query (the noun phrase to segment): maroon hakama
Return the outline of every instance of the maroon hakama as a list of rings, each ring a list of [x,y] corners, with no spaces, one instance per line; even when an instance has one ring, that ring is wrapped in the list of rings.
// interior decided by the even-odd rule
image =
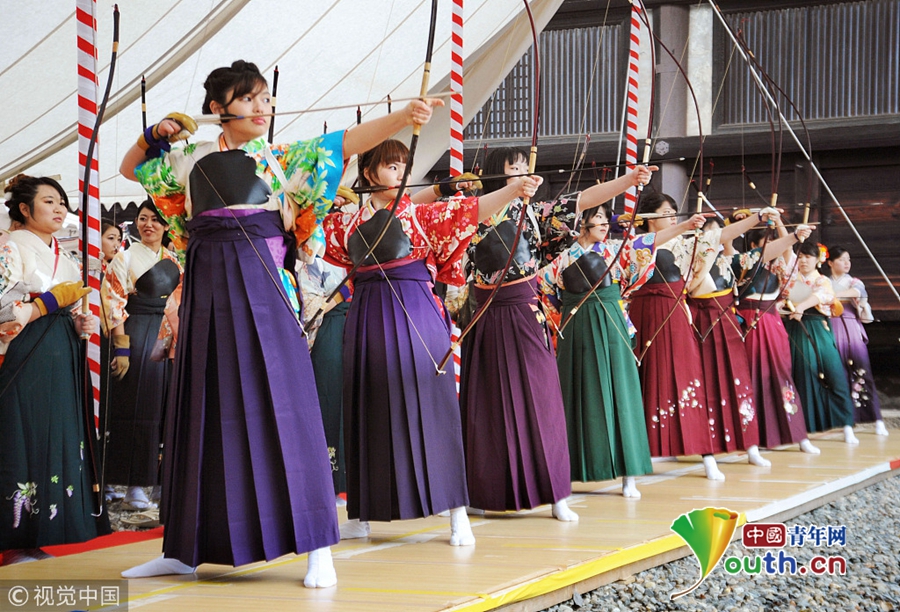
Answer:
[[[676,304],[683,291],[684,281],[664,283],[648,283],[633,294],[629,313],[636,330],[636,353],[639,357],[646,350],[639,367],[651,455],[656,457],[719,453],[728,451],[717,410],[707,408],[698,341],[689,320],[686,306],[682,303]],[[645,344],[652,340],[649,349]]]
[[[745,351],[741,328],[732,309],[734,299],[730,290],[724,295],[712,297],[688,298],[695,325],[700,334],[700,350],[704,376],[703,380],[708,406],[720,408],[727,450],[746,450],[759,444],[759,427],[756,413],[749,362]]]
[[[739,313],[752,328],[746,336],[745,347],[749,362],[759,424],[760,446],[769,448],[785,444],[798,443],[808,437],[801,404],[793,379],[789,340],[784,326],[771,301],[745,300],[738,307]]]

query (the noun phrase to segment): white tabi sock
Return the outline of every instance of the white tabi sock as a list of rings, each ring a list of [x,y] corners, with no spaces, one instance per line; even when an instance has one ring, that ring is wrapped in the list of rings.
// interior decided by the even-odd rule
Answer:
[[[625,498],[637,499],[641,499],[641,494],[636,486],[635,477],[631,476],[623,476],[622,493]]]
[[[579,520],[579,515],[569,508],[565,499],[559,501],[552,504],[552,516],[557,519],[566,522],[573,522]]]
[[[854,434],[852,426],[847,425],[843,427],[844,440],[846,444],[855,445],[859,444],[859,440]]]
[[[176,559],[161,557],[155,559],[122,572],[122,577],[130,579],[169,575],[183,575],[195,573],[196,568],[185,564]]]
[[[812,444],[807,437],[800,442],[799,447],[801,451],[810,454],[817,455],[821,453],[820,449]]]
[[[330,547],[325,547],[309,552],[307,573],[304,579],[304,586],[308,588],[325,588],[335,586],[337,582],[337,578],[334,566]]]
[[[370,533],[370,526],[368,521],[361,521],[358,519],[351,519],[339,526],[340,536],[342,540],[347,539],[355,539],[368,537]]]
[[[475,544],[475,540],[465,507],[458,507],[450,510],[451,533],[450,538],[450,544],[453,546],[470,546]]]
[[[703,455],[703,462],[707,479],[715,481],[725,481],[725,475],[719,470],[714,455]]]
[[[771,467],[771,462],[761,456],[758,445],[754,445],[747,449],[749,463],[761,467]]]

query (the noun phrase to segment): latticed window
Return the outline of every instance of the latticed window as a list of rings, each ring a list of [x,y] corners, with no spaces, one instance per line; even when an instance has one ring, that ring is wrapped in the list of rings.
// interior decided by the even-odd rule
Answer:
[[[542,32],[540,40],[542,77],[540,132],[542,137],[619,131],[624,92],[624,63],[627,50],[624,46],[624,24]],[[532,133],[534,95],[533,58],[530,48],[466,128],[464,138],[469,141],[514,138],[529,138]]]
[[[740,32],[765,72],[797,106],[805,120],[851,118],[900,113],[900,0],[871,0],[866,2],[840,3],[761,11],[730,13],[725,16],[733,29]],[[768,122],[765,103],[743,62],[734,60],[726,72],[721,121],[721,125]],[[731,54],[732,43],[719,28],[716,55],[722,58]],[[789,120],[797,119],[796,113],[774,89],[779,106]],[[723,65],[715,82],[719,82],[726,69]]]

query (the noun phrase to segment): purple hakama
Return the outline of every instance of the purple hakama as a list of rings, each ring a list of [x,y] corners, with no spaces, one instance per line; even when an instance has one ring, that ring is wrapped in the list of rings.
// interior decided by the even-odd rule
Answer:
[[[865,329],[859,318],[856,308],[850,300],[843,300],[844,309],[841,317],[831,317],[831,325],[838,351],[847,373],[851,396],[854,406],[855,423],[868,423],[883,419],[881,412],[880,401],[875,387],[870,359],[867,347],[868,339]]]
[[[770,448],[785,444],[799,443],[808,437],[800,400],[793,380],[789,340],[783,324],[771,301],[763,301],[744,299],[737,308],[744,320],[754,325],[746,336],[745,345],[750,365],[754,394],[756,401],[760,435],[760,446]]]
[[[331,472],[309,354],[296,314],[286,303],[277,265],[265,239],[286,237],[279,213],[266,211],[242,217],[198,215],[187,224],[190,234],[185,270],[179,337],[173,375],[173,401],[167,416],[163,494],[165,526],[164,555],[194,567],[203,563],[240,565],[318,549],[339,542]]]
[[[344,425],[347,469],[348,517],[368,521],[388,521],[427,517],[468,503],[459,409],[452,368],[448,374],[436,375],[435,359],[440,359],[450,347],[449,323],[439,308],[432,291],[432,280],[424,260],[402,259],[377,267],[361,267],[355,278],[353,297],[344,327]]]
[[[534,279],[504,284],[464,343],[462,360],[460,400],[466,425],[466,452],[470,502],[475,507],[486,510],[518,510],[561,501],[571,493],[570,466],[564,407],[555,357],[545,328],[537,319],[539,313]],[[474,290],[480,308],[491,290],[475,286]]]

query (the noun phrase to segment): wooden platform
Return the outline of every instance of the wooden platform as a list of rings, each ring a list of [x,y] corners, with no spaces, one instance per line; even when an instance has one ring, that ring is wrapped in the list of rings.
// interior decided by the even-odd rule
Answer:
[[[152,578],[130,581],[129,608],[149,611],[196,610],[256,610],[423,611],[538,610],[572,597],[573,588],[582,593],[636,572],[687,555],[690,549],[668,527],[681,513],[708,506],[726,507],[744,513],[748,521],[785,520],[899,472],[900,468],[900,431],[885,439],[868,431],[859,432],[860,446],[844,445],[839,431],[811,437],[822,450],[820,457],[800,453],[795,447],[763,453],[774,464],[768,469],[748,465],[745,455],[720,456],[721,469],[728,479],[723,483],[706,481],[699,458],[654,464],[655,474],[638,480],[642,500],[623,499],[618,482],[576,484],[569,504],[580,516],[579,523],[563,523],[550,518],[549,506],[517,514],[489,514],[485,517],[471,517],[478,545],[459,549],[448,545],[449,519],[439,517],[395,523],[373,523],[370,539],[343,542],[333,550],[340,584],[332,589],[308,590],[301,585],[306,566],[305,556],[281,558],[272,562],[234,568],[204,564],[194,576]],[[107,549],[0,568],[0,580],[113,579],[123,570],[160,555],[160,539]]]

